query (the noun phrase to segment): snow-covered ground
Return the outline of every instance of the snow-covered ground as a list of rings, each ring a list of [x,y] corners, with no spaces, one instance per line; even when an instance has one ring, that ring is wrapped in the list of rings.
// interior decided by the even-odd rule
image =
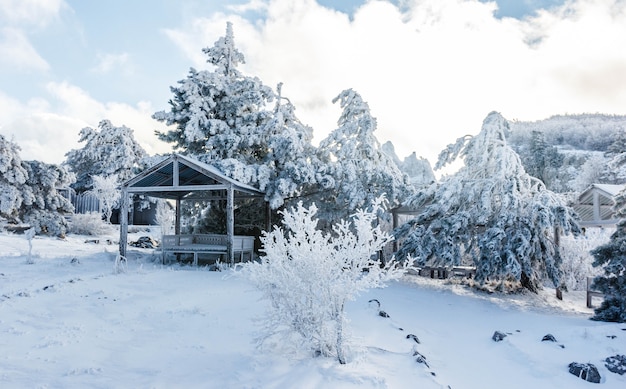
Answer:
[[[126,273],[114,274],[115,245],[108,245],[104,236],[99,243],[84,243],[93,237],[70,235],[64,240],[40,237],[33,239],[34,264],[27,264],[28,243],[22,235],[0,234],[0,388],[452,388],[587,388],[595,386],[568,373],[569,362],[594,363],[602,376],[601,388],[626,388],[626,377],[607,371],[603,359],[626,352],[626,324],[592,322],[582,292],[566,293],[563,303],[555,298],[551,289],[536,295],[490,295],[440,281],[410,277],[362,295],[347,308],[352,338],[349,363],[341,366],[333,359],[313,358],[293,350],[284,342],[268,343],[262,351],[254,347],[257,330],[254,319],[262,313],[266,304],[248,283],[229,272],[215,272],[187,266],[162,266],[150,250],[131,249]],[[509,334],[502,342],[494,342],[491,338],[495,330]],[[377,299],[390,318],[382,318],[371,299]],[[553,334],[557,342],[541,342],[545,334]],[[426,358],[426,363],[417,363],[416,351]],[[406,337],[414,333],[421,343]],[[129,239],[148,234],[140,231]]]

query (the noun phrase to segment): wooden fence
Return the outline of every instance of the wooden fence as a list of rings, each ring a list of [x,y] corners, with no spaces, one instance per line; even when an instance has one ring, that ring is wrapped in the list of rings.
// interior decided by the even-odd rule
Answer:
[[[83,214],[93,212],[100,212],[100,204],[98,198],[92,194],[87,192],[77,194],[72,191],[70,195],[70,200],[74,208],[74,214]]]

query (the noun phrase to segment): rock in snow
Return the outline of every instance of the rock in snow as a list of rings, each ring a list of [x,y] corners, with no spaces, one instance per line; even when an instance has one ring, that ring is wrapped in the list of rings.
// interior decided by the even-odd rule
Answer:
[[[609,371],[617,374],[622,375],[626,373],[626,355],[618,355],[613,356],[605,358],[605,366]]]
[[[591,363],[586,364],[576,363],[578,362],[573,362],[569,364],[569,372],[574,375],[578,376],[580,378],[589,382],[596,383],[600,383],[601,377],[599,373],[597,368]]]
[[[492,340],[496,342],[502,341],[507,335],[501,332],[497,331],[495,331],[492,337]]]

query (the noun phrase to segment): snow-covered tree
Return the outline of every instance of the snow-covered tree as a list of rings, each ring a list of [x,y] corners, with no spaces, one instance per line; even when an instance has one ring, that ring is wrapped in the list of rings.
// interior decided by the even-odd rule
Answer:
[[[358,210],[349,221],[342,221],[333,226],[332,232],[327,233],[317,229],[318,221],[316,217],[317,208],[313,205],[307,209],[301,202],[295,208],[282,212],[284,229],[276,228],[262,237],[264,255],[259,263],[253,262],[246,264],[242,272],[264,295],[271,302],[264,331],[264,340],[276,335],[285,340],[297,338],[313,355],[335,356],[342,365],[348,360],[343,348],[346,340],[345,304],[360,292],[372,288],[384,286],[384,282],[401,276],[406,269],[393,261],[382,267],[376,253],[393,238],[374,225],[382,199],[378,199],[370,211]]]
[[[299,121],[295,115],[295,107],[285,98],[281,96],[280,87],[277,94],[257,78],[243,75],[236,67],[244,62],[244,56],[235,46],[231,22],[227,24],[226,35],[218,39],[212,47],[203,50],[212,69],[199,71],[192,68],[187,78],[178,82],[178,86],[171,88],[174,97],[170,102],[170,110],[157,112],[152,117],[176,128],[157,134],[160,139],[173,144],[174,150],[194,155],[201,160],[217,167],[229,176],[241,182],[255,186],[266,192],[266,199],[274,209],[282,206],[286,198],[300,194],[306,187],[316,182],[316,171],[315,150],[312,144],[312,129]],[[275,100],[277,100],[273,110],[268,105]]]
[[[382,195],[386,195],[391,205],[396,206],[412,193],[412,187],[406,175],[401,172],[391,157],[384,152],[374,134],[377,127],[376,119],[371,115],[369,106],[358,93],[350,88],[341,92],[332,102],[338,102],[343,110],[338,122],[338,128],[331,132],[319,145],[319,154],[326,165],[327,173],[334,179],[334,186],[323,192],[321,196],[324,213],[328,213],[331,220],[345,217],[358,208],[365,206]]]
[[[603,177],[606,182],[619,184],[626,181],[626,130],[622,130],[617,135],[613,143],[609,146],[605,155],[609,160]]]
[[[106,222],[109,223],[114,208],[118,205],[121,194],[117,184],[118,180],[117,175],[113,174],[107,177],[99,175],[94,175],[92,178],[92,189],[89,191],[98,198],[101,210]]]
[[[577,174],[570,184],[575,191],[582,192],[592,184],[603,183],[604,179],[605,171],[607,164],[606,158],[600,155],[591,155],[583,165],[578,170]]]
[[[92,177],[99,175],[108,177],[114,175],[122,182],[137,174],[139,170],[145,167],[142,161],[147,155],[143,148],[134,140],[134,131],[126,126],[116,127],[108,120],[102,120],[96,129],[88,127],[82,129],[79,133],[80,137],[79,142],[86,144],[80,149],[75,149],[67,152],[65,164],[76,174],[76,183],[72,186],[76,191],[81,192],[85,191],[92,187]]]
[[[279,84],[277,102],[272,116],[264,126],[265,141],[268,151],[257,170],[257,177],[259,189],[266,192],[266,200],[270,201],[270,205],[274,210],[283,205],[286,198],[299,195],[311,189],[320,179],[318,172],[320,162],[317,157],[315,148],[312,144],[313,134],[312,128],[300,122],[295,113],[295,108],[288,99],[281,97],[282,84]]]
[[[13,221],[17,221],[19,216],[19,210],[23,200],[21,189],[26,182],[28,174],[22,165],[22,161],[19,155],[19,146],[13,142],[8,140],[2,135],[0,135],[0,217]]]
[[[66,233],[68,226],[65,216],[73,212],[73,207],[70,201],[59,192],[59,188],[68,188],[74,182],[74,176],[63,166],[48,164],[38,161],[23,161],[22,165],[27,173],[28,177],[22,190],[23,201],[19,213],[21,219],[32,226],[38,234],[48,234],[61,236]]]
[[[73,181],[73,177],[65,168],[36,161],[22,161],[19,155],[19,148],[15,143],[8,141],[0,134],[0,216],[14,223],[24,222],[30,224],[37,233],[44,233],[56,235],[62,235],[66,232],[67,224],[63,214],[72,212],[72,207],[68,200],[59,194],[56,189],[66,187]]]
[[[405,257],[410,254],[421,264],[432,263],[444,265],[457,265],[467,261],[477,267],[476,280],[482,283],[489,281],[503,282],[508,280],[520,282],[522,286],[534,291],[540,287],[543,279],[547,277],[556,287],[561,285],[561,257],[558,241],[561,234],[580,233],[573,212],[560,197],[545,188],[542,182],[526,173],[518,156],[506,143],[505,132],[508,128],[508,123],[499,113],[491,112],[484,121],[481,132],[475,136],[464,136],[441,152],[436,169],[460,158],[465,164],[458,172],[414,196],[407,203],[423,210],[416,218],[397,230],[397,236],[404,239],[398,256]]]
[[[595,259],[593,265],[602,269],[602,274],[595,278],[592,287],[600,292],[604,293],[604,299],[600,307],[595,310],[594,320],[617,322],[626,322],[626,190],[620,192],[615,198],[615,209],[617,217],[621,219],[617,226],[616,230],[611,237],[609,242],[592,250],[591,253]]]
[[[245,76],[238,71],[237,65],[245,63],[243,54],[235,46],[231,22],[227,23],[226,36],[219,38],[213,47],[202,49],[208,57],[207,61],[215,69],[198,71],[191,68],[186,79],[179,81],[177,87],[170,87],[174,97],[170,101],[170,112],[160,111],[154,114],[153,118],[170,126],[175,124],[175,128],[166,132],[156,132],[160,139],[172,144],[175,150],[192,154],[201,157],[206,161],[216,161],[233,158],[245,164],[256,163],[268,152],[258,129],[269,119],[270,112],[265,109],[266,105],[274,99],[274,92],[257,78]]]

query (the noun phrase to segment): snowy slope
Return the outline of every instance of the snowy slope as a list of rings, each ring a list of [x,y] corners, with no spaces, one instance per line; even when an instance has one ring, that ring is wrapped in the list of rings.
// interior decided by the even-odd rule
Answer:
[[[131,250],[127,273],[115,275],[112,268],[117,246],[106,244],[104,236],[98,244],[84,243],[88,237],[70,236],[64,240],[36,237],[33,242],[34,264],[26,264],[29,243],[21,236],[0,234],[0,388],[410,388],[586,388],[594,386],[568,373],[567,366],[572,361],[595,363],[602,376],[601,388],[626,388],[626,377],[611,373],[604,367],[603,358],[626,353],[626,324],[590,322],[583,294],[565,294],[565,302],[558,302],[549,290],[537,295],[502,296],[485,294],[433,280],[409,277],[384,289],[372,290],[351,303],[347,309],[352,337],[349,363],[341,366],[331,359],[309,358],[283,342],[268,344],[262,350],[255,348],[256,327],[254,321],[266,304],[246,282],[228,272],[214,272],[190,267],[164,266],[154,262],[151,250]],[[510,333],[501,343],[490,340],[494,330]],[[372,299],[377,299],[390,318],[380,317]],[[557,343],[540,341],[547,333],[555,335]],[[428,365],[416,362],[415,350],[424,356]],[[421,343],[406,337],[414,333]]]

